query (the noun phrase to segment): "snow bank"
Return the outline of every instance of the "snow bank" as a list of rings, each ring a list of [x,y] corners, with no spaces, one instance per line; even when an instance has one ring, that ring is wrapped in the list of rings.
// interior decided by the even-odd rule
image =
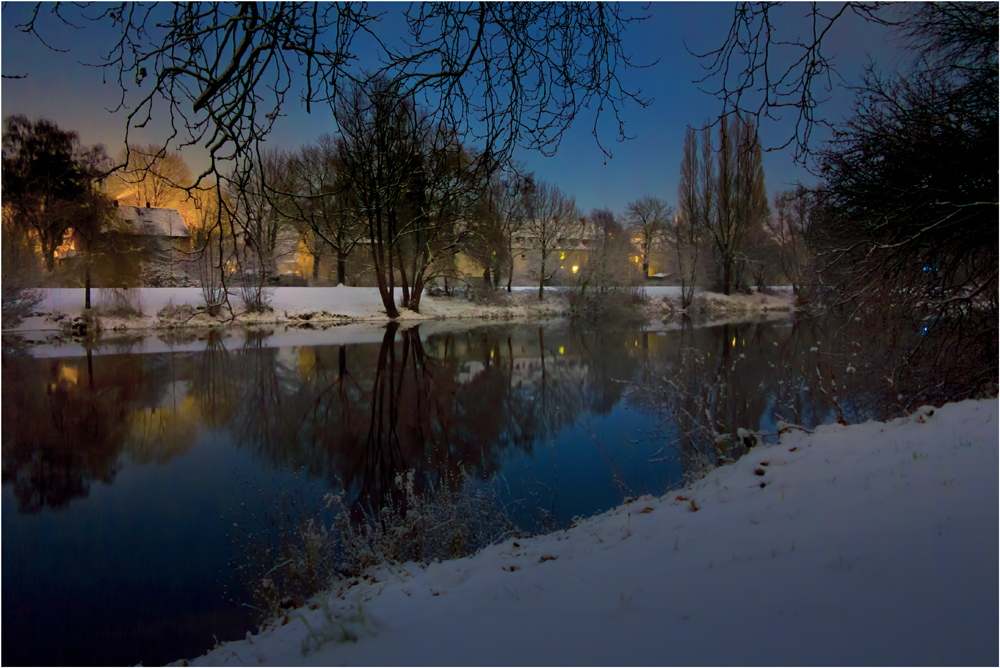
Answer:
[[[335,595],[295,612],[245,640],[224,644],[193,662],[197,665],[303,664],[410,665],[851,664],[998,664],[998,402],[992,400],[948,405],[888,423],[819,427],[814,434],[791,431],[775,446],[760,446],[735,464],[717,470],[689,488],[660,498],[645,497],[551,535],[497,544],[470,558],[437,564],[384,568],[369,580],[345,584]]]
[[[201,288],[132,288],[129,293],[142,310],[142,317],[100,316],[103,332],[125,333],[153,329],[190,328],[236,325],[244,326],[301,323],[369,321],[383,323],[388,321],[377,288],[336,287],[332,288],[281,287],[268,289],[272,311],[261,314],[242,313],[240,299],[231,295],[231,304],[237,317],[234,321],[227,309],[218,319],[193,310],[204,304]],[[421,312],[401,311],[402,322],[450,319],[506,320],[550,318],[568,315],[567,289],[547,288],[543,302],[537,301],[537,287],[516,287],[512,295],[498,293],[496,305],[469,302],[465,299],[437,298],[424,295],[421,300]],[[84,289],[42,289],[44,297],[32,315],[10,330],[36,340],[63,329],[76,317],[84,314]],[[711,293],[698,293],[694,310],[701,314],[717,318],[726,314],[743,316],[771,311],[789,311],[792,305],[791,293],[779,290],[775,295],[739,295],[728,297]],[[672,314],[678,309],[680,288],[671,286],[649,286],[643,289],[651,302],[646,314],[653,319]],[[92,302],[96,308],[101,304],[103,289],[93,289]],[[188,313],[164,312],[167,306],[190,308]],[[395,294],[397,305],[401,300],[401,291],[397,289]]]
[[[792,290],[782,287],[775,288],[766,293],[761,293],[724,295],[700,290],[695,293],[691,305],[686,311],[682,308],[681,291],[679,287],[664,287],[662,288],[646,288],[646,293],[651,299],[645,311],[650,318],[658,318],[685,313],[697,316],[701,319],[714,320],[722,323],[728,319],[751,316],[768,318],[776,314],[782,318],[785,313],[795,310],[795,299]]]
[[[130,292],[143,311],[142,317],[124,317],[101,316],[103,330],[119,332],[152,329],[230,325],[269,325],[300,322],[388,321],[377,288],[336,287],[332,288],[306,288],[280,287],[268,289],[271,311],[263,314],[242,313],[241,303],[235,295],[229,299],[237,317],[234,322],[227,309],[220,318],[213,318],[204,312],[196,315],[160,314],[166,306],[198,308],[204,303],[201,288],[132,288]],[[509,299],[507,304],[494,306],[473,303],[463,299],[438,299],[424,295],[421,300],[421,313],[402,311],[400,321],[473,318],[483,319],[547,318],[563,314],[567,311],[566,299],[557,288],[546,290],[544,301],[538,302],[534,290],[518,289]],[[32,315],[11,330],[24,334],[35,332],[58,331],[75,317],[83,314],[84,289],[43,289],[44,298]],[[92,291],[92,303],[96,306],[100,303],[102,290],[96,289]],[[395,295],[397,305],[401,300],[401,291],[397,289]]]

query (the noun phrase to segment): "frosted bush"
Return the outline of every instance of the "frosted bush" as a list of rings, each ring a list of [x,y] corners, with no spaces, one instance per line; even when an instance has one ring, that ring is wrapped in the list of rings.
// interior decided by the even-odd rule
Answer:
[[[144,312],[144,305],[141,291],[137,289],[121,288],[100,288],[98,292],[97,305],[100,312],[106,316],[129,317],[141,317]]]
[[[304,501],[304,493],[282,494],[279,502],[266,502],[261,494],[264,516],[255,530],[235,525],[234,542],[243,556],[234,566],[262,621],[278,615],[283,608],[296,607],[332,585],[340,577],[362,577],[370,570],[383,565],[462,558],[519,533],[499,503],[496,487],[477,482],[466,472],[427,483],[424,490],[418,490],[415,471],[409,470],[395,476],[399,501],[389,501],[377,508],[356,508],[353,514],[343,494],[327,493],[312,511]],[[323,521],[332,514],[332,522]]]

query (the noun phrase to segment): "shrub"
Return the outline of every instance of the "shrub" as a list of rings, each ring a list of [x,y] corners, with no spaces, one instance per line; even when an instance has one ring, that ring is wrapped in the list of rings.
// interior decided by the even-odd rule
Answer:
[[[252,597],[261,622],[277,615],[283,607],[298,607],[342,577],[360,577],[380,565],[462,558],[519,533],[499,503],[495,487],[477,482],[465,473],[428,483],[425,491],[415,491],[413,470],[396,475],[399,501],[387,501],[378,508],[348,507],[342,494],[326,494],[322,503],[310,503],[304,490],[279,494],[276,502],[259,493],[263,515],[251,524],[234,524],[233,540],[242,559],[234,565],[239,579]]]
[[[0,286],[2,310],[0,314],[0,319],[3,327],[12,327],[17,325],[34,310],[43,299],[42,293],[37,290],[25,288],[14,284],[10,284],[5,280]]]
[[[157,312],[157,317],[162,320],[176,321],[178,320],[185,321],[195,316],[197,312],[195,308],[187,304],[175,305],[170,300],[166,305]]]
[[[201,289],[204,309],[210,316],[218,316],[226,302],[228,293],[225,287],[219,283],[201,282]]]
[[[486,306],[509,306],[511,301],[510,294],[503,290],[494,290],[488,286],[469,284],[466,290],[466,295],[469,301],[478,304]]]
[[[641,286],[625,286],[612,288],[603,291],[583,290],[571,292],[569,297],[571,317],[582,319],[592,323],[605,323],[619,321],[626,321],[644,318],[643,310],[648,298]]]
[[[0,238],[0,304],[2,308],[0,319],[4,327],[15,326],[28,316],[43,299],[42,293],[35,289],[41,282],[38,273],[39,265],[31,243],[25,235],[11,223],[7,216],[4,216]]]
[[[121,288],[101,288],[98,292],[97,302],[100,313],[105,316],[128,317],[142,317],[144,313],[144,306],[141,292],[137,289]]]
[[[253,313],[263,313],[273,310],[269,305],[273,295],[273,290],[265,287],[252,275],[242,275],[239,281],[238,296],[246,311]]]

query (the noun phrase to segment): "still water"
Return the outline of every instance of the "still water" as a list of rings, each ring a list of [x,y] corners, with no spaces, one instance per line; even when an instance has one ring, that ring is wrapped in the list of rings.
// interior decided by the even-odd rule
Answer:
[[[567,525],[574,516],[602,512],[634,494],[659,493],[682,482],[700,416],[710,413],[710,431],[734,432],[737,427],[774,432],[775,416],[809,425],[835,419],[836,413],[815,386],[817,329],[791,320],[698,327],[676,322],[649,329],[588,329],[565,324],[488,326],[452,332],[389,328],[351,337],[336,328],[321,332],[249,332],[230,339],[209,331],[183,335],[148,353],[149,341],[69,353],[14,350],[6,339],[2,364],[2,663],[25,665],[158,663],[197,656],[216,642],[243,637],[254,621],[229,564],[239,556],[227,535],[234,523],[266,501],[260,490],[292,489],[343,492],[352,505],[376,502],[389,492],[399,471],[437,478],[462,473],[497,484],[513,518],[526,530]]]

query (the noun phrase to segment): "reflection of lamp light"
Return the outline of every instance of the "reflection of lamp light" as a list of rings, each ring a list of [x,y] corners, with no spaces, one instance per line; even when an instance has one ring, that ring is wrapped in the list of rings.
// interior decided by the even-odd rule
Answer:
[[[576,264],[572,268],[572,272],[575,273],[577,273],[579,268]]]
[[[732,346],[735,347],[736,339],[735,334],[732,341]]]
[[[559,348],[559,353],[560,355],[564,354],[564,348],[565,347],[561,346]]]

